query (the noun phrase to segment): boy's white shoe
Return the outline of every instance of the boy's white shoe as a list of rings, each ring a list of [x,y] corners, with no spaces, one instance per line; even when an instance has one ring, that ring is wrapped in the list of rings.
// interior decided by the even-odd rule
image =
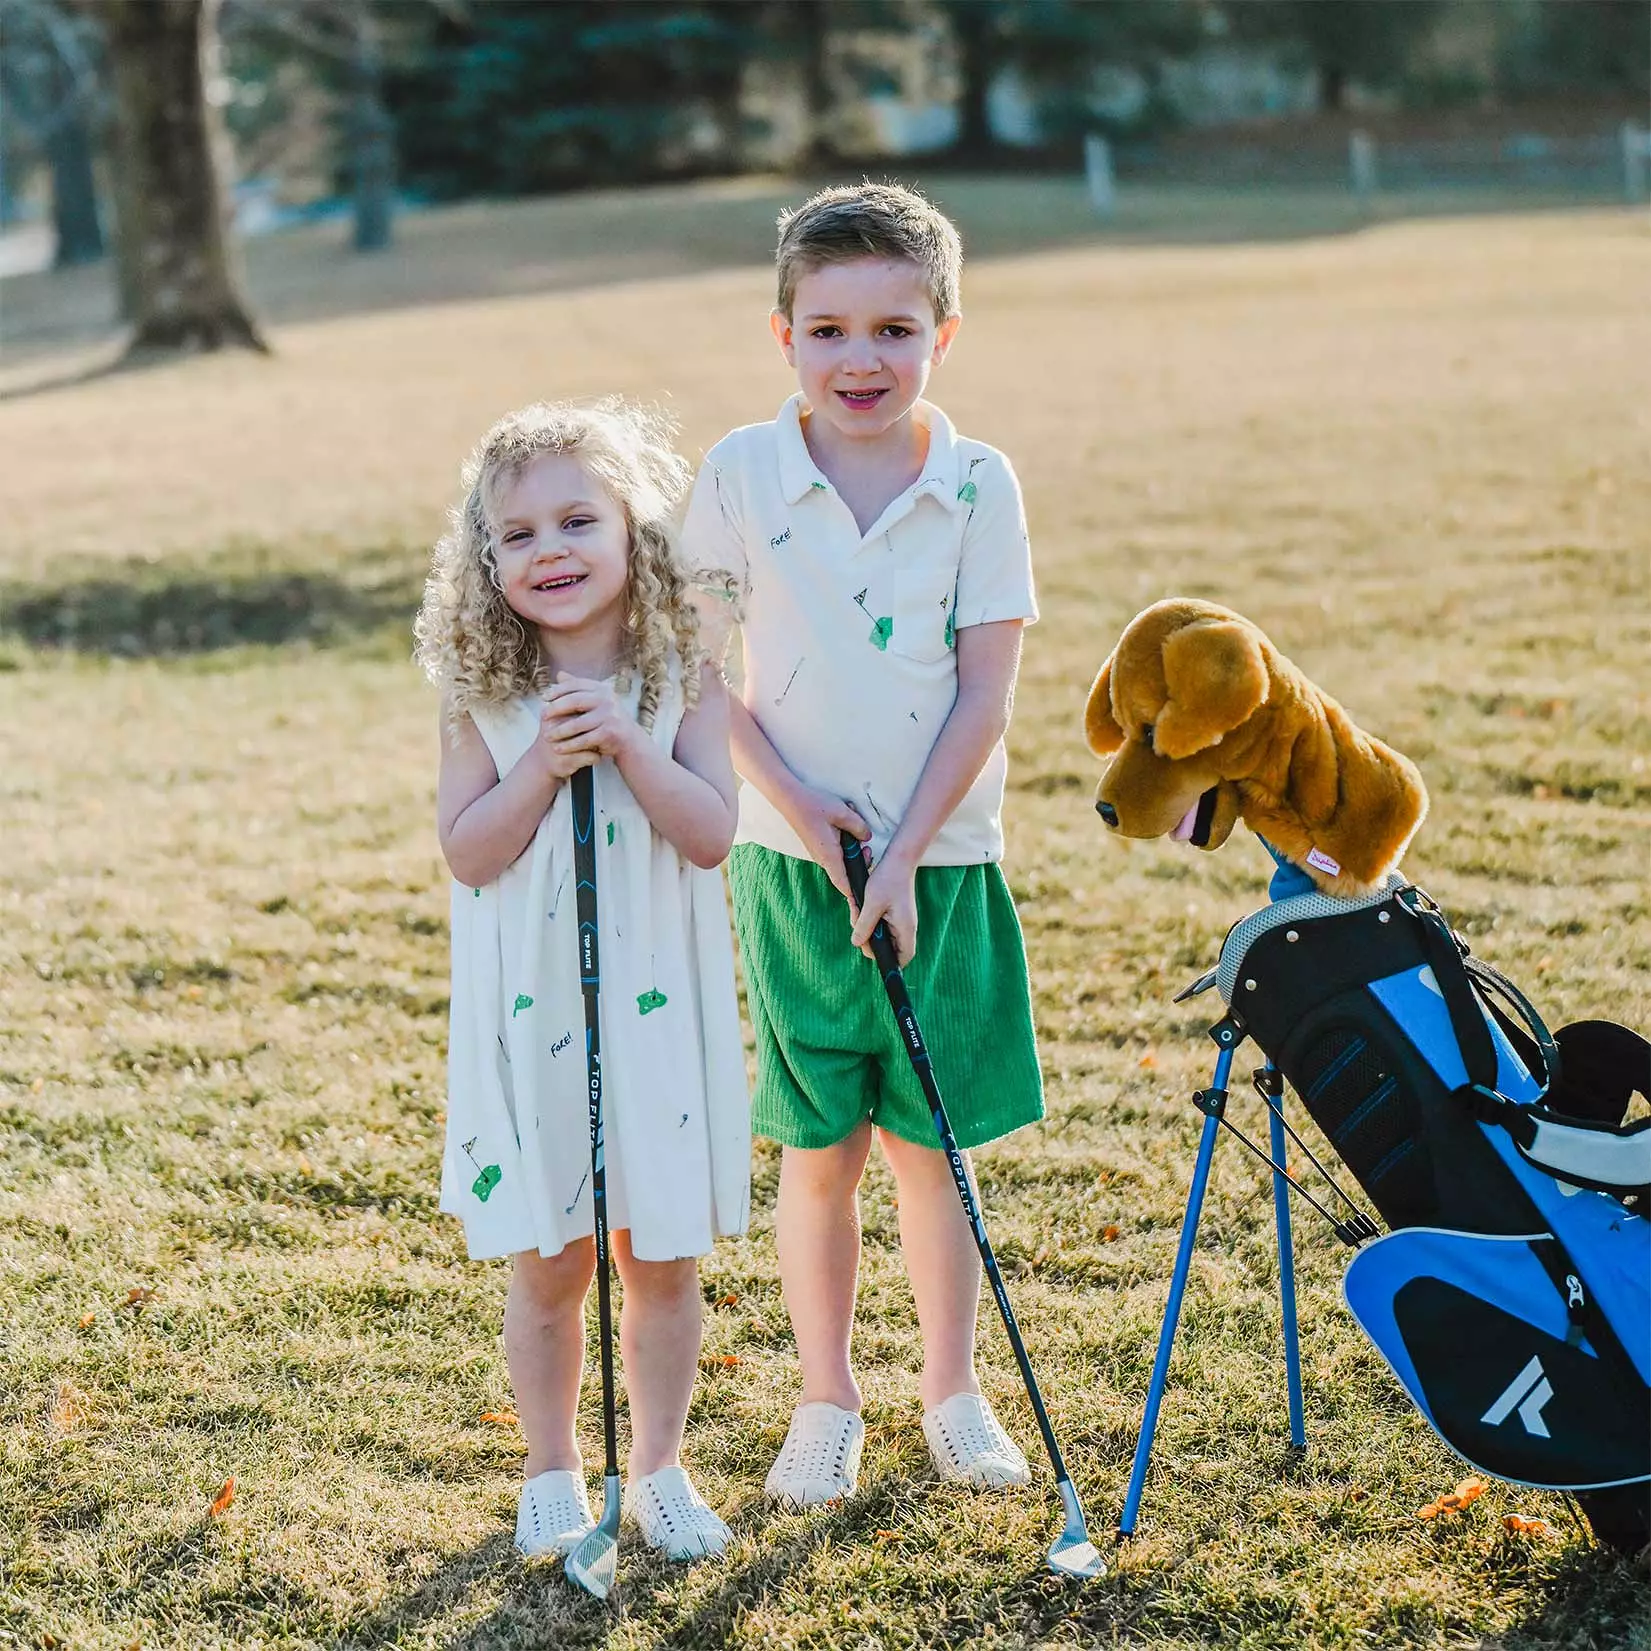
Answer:
[[[673,1560],[684,1561],[720,1555],[734,1536],[730,1528],[703,1500],[681,1466],[669,1466],[627,1484],[624,1501],[625,1511],[636,1521],[647,1544]]]
[[[865,1429],[859,1414],[820,1400],[800,1405],[795,1409],[783,1445],[765,1480],[765,1491],[771,1500],[797,1510],[840,1500],[855,1494]]]
[[[534,1558],[552,1554],[567,1556],[595,1526],[582,1475],[566,1470],[550,1470],[527,1481],[521,1493],[514,1544],[523,1557]]]
[[[983,1395],[959,1392],[925,1413],[922,1426],[936,1467],[943,1479],[966,1482],[984,1490],[1029,1484],[1031,1476],[1026,1457],[1000,1425]]]

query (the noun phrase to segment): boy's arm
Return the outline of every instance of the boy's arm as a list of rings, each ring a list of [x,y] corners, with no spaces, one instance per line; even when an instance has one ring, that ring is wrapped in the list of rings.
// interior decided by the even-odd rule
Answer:
[[[869,955],[869,939],[878,921],[887,919],[903,966],[914,955],[917,923],[914,875],[928,847],[974,783],[1008,727],[1021,648],[1023,620],[1010,619],[969,626],[956,632],[958,687],[957,699],[932,749],[900,825],[868,879],[866,897],[852,929],[852,942]]]
[[[848,802],[805,785],[782,759],[755,718],[738,696],[729,696],[731,740],[735,766],[779,811],[846,900],[852,898],[842,858],[839,831],[846,830],[865,842],[872,833],[862,817]]]

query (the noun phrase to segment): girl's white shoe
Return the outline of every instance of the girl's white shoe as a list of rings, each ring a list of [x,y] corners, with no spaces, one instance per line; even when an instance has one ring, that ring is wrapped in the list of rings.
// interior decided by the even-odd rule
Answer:
[[[624,1509],[636,1521],[646,1542],[672,1560],[685,1561],[720,1555],[734,1536],[730,1528],[703,1500],[681,1466],[669,1466],[627,1484]]]
[[[858,1414],[821,1400],[797,1406],[794,1411],[784,1443],[765,1480],[765,1491],[771,1500],[797,1510],[850,1497],[856,1492],[858,1468],[864,1439],[864,1423]]]
[[[595,1526],[582,1475],[566,1470],[550,1470],[527,1481],[521,1493],[514,1545],[524,1557],[533,1558],[551,1554],[567,1556]]]
[[[982,1489],[998,1489],[1027,1484],[1032,1476],[1025,1456],[1000,1425],[983,1395],[959,1392],[925,1413],[922,1426],[935,1466],[943,1479],[965,1482]]]

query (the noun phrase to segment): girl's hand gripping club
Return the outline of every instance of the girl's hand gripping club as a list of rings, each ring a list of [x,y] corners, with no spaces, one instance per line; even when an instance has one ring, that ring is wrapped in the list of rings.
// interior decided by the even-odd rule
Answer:
[[[1104,1574],[1105,1565],[1089,1537],[1079,1500],[1061,1455],[983,1221],[965,1164],[950,1125],[899,964],[894,940],[885,922],[879,922],[869,942],[909,1059],[922,1088],[1022,1376],[1054,1472],[1065,1513],[1065,1526],[1046,1556],[1049,1567],[1057,1573],[1086,1580]],[[863,902],[869,876],[862,843],[845,831],[842,844],[846,872],[857,905]]]

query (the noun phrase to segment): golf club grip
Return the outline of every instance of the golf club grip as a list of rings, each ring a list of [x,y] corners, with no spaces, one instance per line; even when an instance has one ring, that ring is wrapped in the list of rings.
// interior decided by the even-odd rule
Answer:
[[[587,1070],[595,1258],[597,1285],[606,1474],[617,1473],[616,1403],[612,1355],[612,1333],[600,1044],[600,981],[595,830],[594,766],[578,769],[571,779],[571,808],[580,976],[587,1035]]]
[[[871,946],[911,1064],[926,1099],[1016,1360],[1042,1437],[1058,1482],[1070,1480],[989,1238],[935,1078],[932,1065],[898,960],[894,939],[885,922],[879,921],[871,936]],[[868,877],[863,843],[845,830],[840,833],[846,874],[857,905],[863,906]]]

